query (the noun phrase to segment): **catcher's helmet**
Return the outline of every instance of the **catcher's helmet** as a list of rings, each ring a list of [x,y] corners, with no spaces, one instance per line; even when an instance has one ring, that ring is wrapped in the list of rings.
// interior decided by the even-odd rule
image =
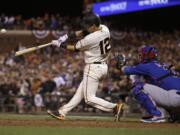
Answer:
[[[157,58],[157,54],[158,56],[157,51],[154,47],[153,47],[146,45],[145,45],[141,47],[138,51],[139,58],[141,63],[145,63],[149,62],[153,60],[156,60]]]
[[[94,25],[96,25],[98,28],[101,22],[100,17],[96,14],[91,12],[89,13],[88,13],[84,16],[82,25],[84,29],[86,29]]]

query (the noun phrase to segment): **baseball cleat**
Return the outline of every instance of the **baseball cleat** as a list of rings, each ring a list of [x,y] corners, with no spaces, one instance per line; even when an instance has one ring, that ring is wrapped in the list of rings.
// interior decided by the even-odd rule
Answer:
[[[160,116],[151,116],[153,117],[149,117],[145,118],[145,117],[139,120],[142,122],[147,123],[161,123],[166,122],[166,119],[164,117]]]
[[[123,110],[124,104],[120,103],[117,103],[117,104],[114,109],[115,117],[114,121],[116,122],[120,121],[120,117],[121,118],[123,114]]]
[[[51,110],[47,110],[47,113],[54,118],[60,120],[65,120],[65,117],[62,115],[57,111],[52,112]]]

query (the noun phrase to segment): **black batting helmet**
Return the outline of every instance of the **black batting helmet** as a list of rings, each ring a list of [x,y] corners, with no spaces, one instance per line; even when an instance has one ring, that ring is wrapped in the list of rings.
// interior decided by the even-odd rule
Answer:
[[[91,12],[89,13],[88,13],[84,16],[82,25],[84,29],[85,27],[85,29],[91,26],[96,25],[98,28],[101,22],[100,17],[96,14],[92,12]]]

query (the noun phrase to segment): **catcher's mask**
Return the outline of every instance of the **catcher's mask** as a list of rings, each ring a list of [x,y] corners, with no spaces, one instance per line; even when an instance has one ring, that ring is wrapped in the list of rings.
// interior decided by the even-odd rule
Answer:
[[[142,46],[140,49],[139,47],[138,54],[139,60],[141,63],[145,63],[149,62],[153,60],[156,60],[157,58],[157,50],[153,47],[146,45]]]

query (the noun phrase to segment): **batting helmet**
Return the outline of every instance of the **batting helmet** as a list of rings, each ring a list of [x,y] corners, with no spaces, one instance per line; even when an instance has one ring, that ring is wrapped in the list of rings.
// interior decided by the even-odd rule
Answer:
[[[82,25],[84,29],[86,29],[94,25],[96,25],[98,28],[101,22],[100,17],[96,14],[91,12],[89,13],[88,13],[84,16]]]
[[[153,47],[146,45],[145,45],[141,47],[138,51],[139,58],[141,63],[145,63],[149,62],[153,60],[156,60],[157,58],[157,54],[158,56],[157,51],[154,47]]]

